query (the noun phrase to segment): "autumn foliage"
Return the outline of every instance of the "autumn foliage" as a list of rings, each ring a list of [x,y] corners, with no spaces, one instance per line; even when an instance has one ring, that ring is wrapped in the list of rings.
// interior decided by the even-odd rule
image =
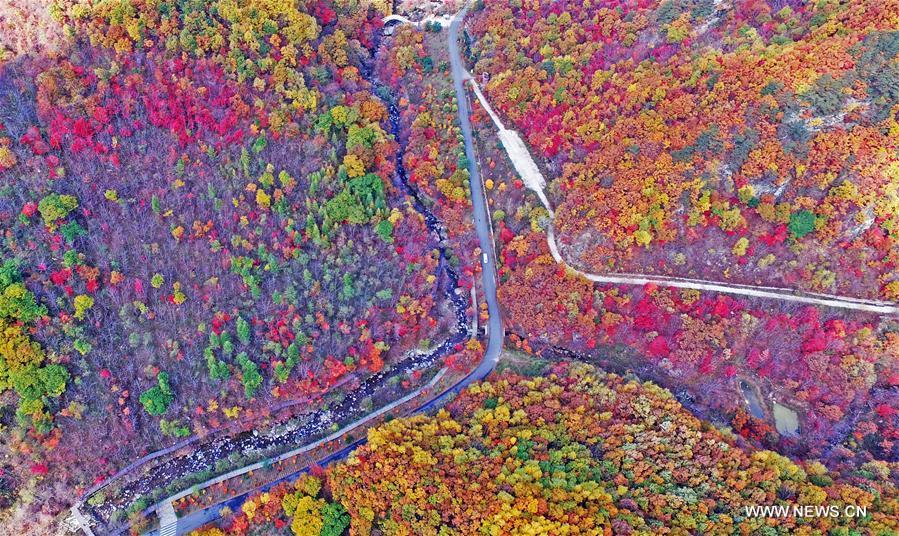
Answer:
[[[384,534],[624,534],[676,532],[710,534],[767,533],[782,534],[855,531],[873,534],[887,534],[897,529],[896,494],[889,463],[872,462],[853,478],[838,478],[817,461],[794,462],[774,452],[746,447],[741,440],[694,417],[669,392],[652,384],[605,373],[584,364],[557,364],[541,378],[506,373],[472,386],[438,414],[394,420],[369,432],[368,444],[326,471],[326,486],[334,502],[347,509],[352,534],[369,534],[372,529]],[[749,503],[789,506],[834,504],[843,512],[847,505],[867,507],[868,516],[862,519],[838,518],[785,519],[772,526],[765,518],[746,517],[742,508]],[[259,530],[288,534],[285,514],[258,516],[265,493],[252,498],[250,508],[222,525],[233,534],[249,534]],[[314,498],[302,503],[315,509]]]
[[[896,63],[889,3],[661,2],[477,2],[468,24],[472,70],[509,128],[518,128],[545,174],[555,218],[526,190],[497,141],[492,121],[475,101],[472,119],[488,185],[497,239],[499,293],[510,346],[547,355],[589,360],[619,372],[631,370],[670,389],[697,414],[729,423],[750,442],[796,456],[816,456],[835,470],[851,472],[872,459],[894,462],[899,454],[899,417],[885,408],[897,406],[897,326],[894,318],[840,309],[657,286],[593,284],[563,265],[598,274],[620,272],[700,278],[729,283],[748,283],[893,301],[896,257],[892,162],[896,101],[876,89],[887,72],[873,75],[872,66]],[[776,401],[797,411],[799,432],[778,431],[773,409]],[[837,157],[823,149],[852,146],[856,156]],[[552,231],[564,264],[556,262],[547,245]],[[756,393],[760,404],[752,408],[746,392]]]
[[[14,499],[25,488],[35,500],[17,512],[27,533],[38,505],[54,516],[76,496],[142,456],[189,439],[266,424],[276,410],[311,411],[399,360],[424,340],[439,341],[455,320],[444,303],[448,284],[431,233],[398,181],[395,164],[404,157],[388,116],[389,90],[382,91],[374,73],[382,19],[391,9],[386,1],[91,1],[63,0],[50,6],[34,1],[38,14],[0,9],[0,110],[0,333],[0,392],[15,410],[2,418],[5,485]],[[60,30],[52,44],[66,53],[27,47],[38,35],[6,36],[10,19]],[[443,143],[434,159],[456,161],[455,148]],[[48,469],[61,486],[46,486]]]
[[[479,2],[470,19],[472,73],[490,76],[485,89],[492,103],[514,124],[547,169],[553,201],[557,203],[555,228],[566,257],[592,272],[656,273],[794,288],[862,297],[897,299],[899,185],[897,112],[899,75],[895,1],[811,2],[672,0],[524,2]]]

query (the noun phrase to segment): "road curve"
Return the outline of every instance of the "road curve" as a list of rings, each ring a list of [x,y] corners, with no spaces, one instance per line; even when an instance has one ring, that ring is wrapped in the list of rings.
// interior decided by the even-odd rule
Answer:
[[[827,307],[860,311],[890,316],[899,316],[899,305],[889,302],[872,301],[831,295],[807,293],[803,291],[777,287],[766,287],[718,282],[656,275],[615,273],[601,274],[588,273],[575,268],[564,259],[559,251],[552,226],[550,226],[547,233],[548,246],[555,261],[592,282],[642,286],[648,284],[664,287],[697,290],[757,298],[770,299]]]
[[[458,106],[458,116],[463,136],[468,168],[474,221],[481,251],[482,281],[488,312],[487,333],[488,339],[483,359],[475,369],[450,388],[416,409],[414,413],[426,412],[441,405],[473,382],[483,380],[495,369],[502,351],[505,334],[497,296],[496,259],[492,228],[484,183],[479,172],[473,141],[468,97],[463,84],[468,76],[458,46],[460,28],[468,9],[468,4],[452,19],[448,33],[448,46],[453,80]],[[479,314],[476,306],[473,314]]]
[[[665,287],[706,291],[757,298],[772,299],[811,305],[860,311],[890,316],[899,316],[899,304],[892,302],[810,292],[782,287],[762,286],[649,274],[629,273],[612,273],[598,274],[585,272],[574,267],[564,259],[559,250],[552,223],[547,231],[548,245],[553,258],[557,263],[565,266],[579,275],[593,282],[641,286],[650,283]],[[550,214],[550,220],[554,219],[554,211],[543,191],[544,187],[542,178],[537,170],[538,180],[534,180],[525,175],[521,170],[536,169],[536,165],[527,148],[520,141],[511,148],[504,137],[509,133],[474,79],[470,81],[483,109],[487,111],[499,132],[499,136],[510,160],[519,172],[528,188],[534,191]]]
[[[440,406],[473,382],[483,380],[493,371],[497,364],[502,350],[505,335],[497,295],[496,258],[485,188],[479,172],[473,143],[469,104],[464,85],[467,73],[458,47],[459,29],[467,11],[467,5],[453,19],[448,32],[448,44],[454,85],[458,103],[458,115],[464,139],[472,198],[473,216],[482,256],[479,260],[482,265],[482,282],[488,310],[487,335],[487,346],[482,360],[474,370],[456,383],[432,399],[415,408],[412,413],[426,412]],[[222,507],[228,507],[235,511],[254,492],[268,489],[280,482],[293,480],[309,471],[309,466],[276,481],[189,514],[178,520],[176,535],[185,534],[219,518]],[[319,461],[318,464],[323,466],[342,459],[364,443],[364,439],[359,439]],[[145,536],[155,536],[159,531],[151,530]],[[476,306],[473,314],[479,314]]]

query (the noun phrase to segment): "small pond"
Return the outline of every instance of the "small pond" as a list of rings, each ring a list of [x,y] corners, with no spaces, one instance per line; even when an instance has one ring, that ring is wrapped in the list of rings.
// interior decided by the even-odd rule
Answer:
[[[797,412],[790,408],[775,402],[773,405],[773,412],[776,430],[782,435],[795,437],[799,435],[799,422]]]
[[[797,412],[789,407],[776,402],[772,402],[772,410],[776,431],[784,436],[797,437],[799,434],[799,418]],[[739,386],[742,394],[752,416],[763,421],[768,419],[767,413],[758,395],[755,387],[748,381],[740,379]]]
[[[746,402],[748,404],[751,415],[757,419],[766,419],[766,414],[759,400],[755,390],[746,380],[741,380],[739,383],[740,388]]]

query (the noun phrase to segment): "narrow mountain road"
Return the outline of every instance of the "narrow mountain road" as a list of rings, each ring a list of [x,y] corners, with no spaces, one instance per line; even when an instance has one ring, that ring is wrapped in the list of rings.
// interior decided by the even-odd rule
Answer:
[[[505,335],[497,295],[496,261],[494,240],[484,184],[478,168],[473,142],[468,99],[464,86],[467,75],[458,45],[459,29],[467,11],[466,6],[453,19],[448,30],[448,46],[451,63],[454,86],[458,102],[458,115],[463,135],[470,179],[474,222],[481,252],[482,284],[488,311],[487,332],[487,345],[483,358],[476,368],[455,384],[415,409],[410,413],[426,412],[441,406],[471,383],[483,380],[495,369],[501,354]],[[186,515],[165,527],[171,534],[182,535],[218,519],[224,506],[236,511],[252,493],[269,489],[278,483],[292,480],[309,471],[309,466],[279,480]],[[364,443],[364,439],[359,439],[317,462],[323,466],[343,458]],[[151,530],[145,536],[162,536],[158,530]],[[156,505],[162,508],[172,504],[170,499]],[[392,407],[408,400],[395,402]],[[478,315],[477,306],[473,314]]]
[[[448,44],[454,87],[458,103],[458,116],[464,139],[465,150],[468,164],[474,221],[482,253],[482,280],[488,311],[488,342],[484,358],[478,368],[472,373],[479,379],[486,377],[496,365],[503,346],[504,334],[497,294],[495,246],[484,183],[478,169],[472,134],[472,127],[470,121],[470,109],[464,82],[467,73],[459,49],[459,30],[468,9],[467,4],[452,20],[448,33]]]
[[[548,246],[555,261],[567,267],[579,275],[593,282],[640,286],[652,283],[661,287],[688,289],[767,299],[771,299],[820,306],[860,311],[890,316],[899,316],[899,303],[809,292],[790,288],[739,284],[725,282],[649,274],[617,273],[596,274],[580,270],[564,259],[559,249],[552,224],[547,233]],[[482,107],[488,112],[498,131],[498,135],[507,154],[528,188],[535,192],[554,220],[554,211],[544,192],[545,181],[529,151],[515,132],[507,129],[482,92],[476,81],[471,78],[470,83]]]
[[[894,303],[823,294],[816,294],[787,288],[746,285],[646,274],[627,274],[619,273],[597,274],[582,271],[572,266],[561,256],[552,227],[549,228],[547,238],[551,254],[556,262],[564,265],[579,275],[593,282],[641,286],[649,284],[665,287],[714,292],[758,298],[772,299],[826,307],[854,310],[891,316],[899,316],[899,306]]]
[[[271,459],[255,463],[251,465],[239,468],[177,493],[161,501],[148,510],[156,512],[160,520],[160,530],[146,533],[146,536],[173,536],[187,533],[204,525],[217,518],[220,510],[215,508],[235,501],[234,496],[216,506],[193,512],[179,519],[176,515],[173,506],[175,502],[196,492],[260,469],[282,462],[311,451],[327,443],[339,440],[357,428],[385,414],[417,397],[424,391],[432,389],[440,380],[447,371],[445,367],[426,385],[407,395],[352,423],[324,438]],[[357,441],[331,454],[332,459],[340,459],[346,456],[360,444],[361,440]],[[308,466],[285,478],[261,486],[256,489],[267,489],[279,483],[296,477],[308,471]],[[246,498],[247,493],[241,495]]]

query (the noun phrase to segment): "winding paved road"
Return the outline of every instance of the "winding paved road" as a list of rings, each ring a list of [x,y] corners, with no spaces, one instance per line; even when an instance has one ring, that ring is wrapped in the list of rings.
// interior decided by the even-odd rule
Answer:
[[[469,100],[463,83],[470,79],[459,50],[459,32],[468,9],[467,5],[453,18],[448,30],[448,47],[454,86],[458,105],[458,113],[468,163],[473,211],[473,218],[482,254],[482,282],[488,310],[487,345],[483,359],[473,371],[443,392],[414,409],[412,413],[426,412],[442,405],[472,382],[483,380],[493,371],[499,360],[505,335],[497,295],[495,248],[484,184],[479,171],[473,143]],[[799,295],[786,289],[776,289],[634,274],[590,274],[571,268],[591,281],[641,285],[652,282],[664,286],[687,288],[780,299],[891,314],[899,313],[899,307],[893,304],[830,296],[817,296]],[[223,506],[236,510],[253,493],[266,490],[283,481],[292,481],[308,471],[308,466],[290,475],[222,502],[193,512],[177,520],[173,534],[185,534],[219,518]],[[349,453],[364,443],[364,439],[360,439],[318,461],[321,466],[345,458]],[[547,239],[555,261],[570,267],[560,254],[551,228]],[[541,197],[548,209],[552,210],[540,191]],[[491,113],[501,130],[503,125]],[[159,532],[153,530],[146,534],[155,536]],[[476,82],[472,81],[473,86],[477,89]]]
[[[458,103],[458,114],[463,136],[469,171],[473,210],[473,218],[482,254],[480,261],[482,265],[482,283],[488,311],[487,333],[488,339],[483,359],[472,372],[438,395],[414,409],[412,413],[426,412],[440,406],[473,382],[483,380],[493,371],[499,360],[505,336],[497,295],[496,261],[494,240],[484,184],[478,169],[472,135],[468,97],[464,87],[467,74],[458,46],[459,29],[467,11],[467,5],[453,19],[448,32],[448,45],[455,91]],[[185,534],[219,518],[222,508],[227,507],[235,511],[253,493],[266,490],[283,481],[292,481],[308,471],[310,467],[306,467],[281,479],[203,509],[195,511],[177,520],[173,534]],[[319,461],[322,466],[344,458],[355,449],[364,443],[364,439],[360,439]],[[145,536],[158,536],[159,530],[148,531]],[[473,314],[478,315],[476,306]]]
[[[453,19],[448,30],[448,43],[452,74],[458,105],[458,115],[463,135],[469,171],[474,220],[481,250],[487,256],[482,256],[482,279],[488,310],[488,343],[484,358],[473,374],[482,378],[491,372],[498,361],[504,338],[504,332],[497,295],[495,248],[484,184],[479,172],[473,143],[469,104],[464,86],[466,71],[460,54],[458,45],[459,29],[468,9],[467,5]]]
[[[753,285],[649,274],[621,273],[610,273],[598,274],[582,271],[566,261],[560,252],[552,224],[547,232],[548,247],[556,263],[564,265],[579,275],[593,282],[640,286],[651,283],[663,287],[697,290],[758,298],[772,299],[818,306],[846,309],[891,316],[899,316],[899,305],[893,302],[810,292],[791,288]],[[535,192],[550,214],[550,220],[554,219],[554,211],[543,190],[545,186],[544,180],[529,151],[515,132],[506,129],[499,117],[481,91],[476,81],[471,78],[471,85],[481,105],[489,114],[498,130],[498,135],[508,156],[528,188]]]
[[[565,266],[579,275],[593,282],[642,286],[650,283],[663,287],[698,290],[758,298],[773,299],[819,306],[861,311],[890,316],[899,316],[899,305],[887,302],[824,294],[819,294],[786,288],[748,285],[656,275],[619,273],[597,274],[582,271],[574,267],[564,259],[559,251],[552,225],[547,232],[548,245],[552,256],[556,262]]]

